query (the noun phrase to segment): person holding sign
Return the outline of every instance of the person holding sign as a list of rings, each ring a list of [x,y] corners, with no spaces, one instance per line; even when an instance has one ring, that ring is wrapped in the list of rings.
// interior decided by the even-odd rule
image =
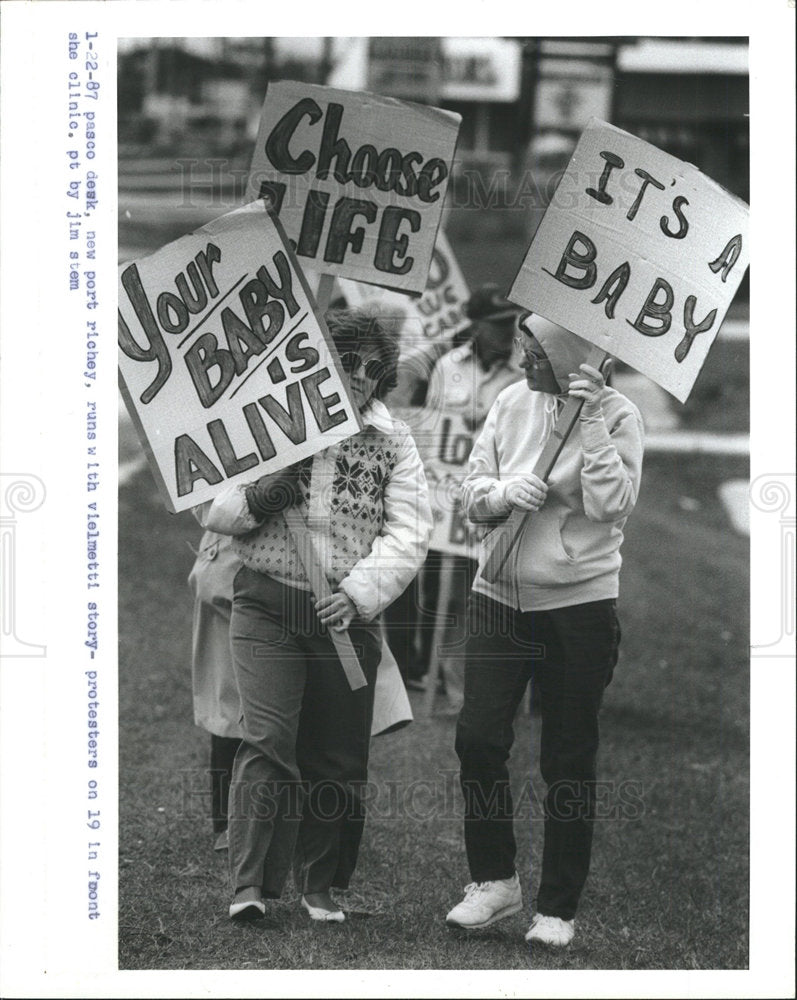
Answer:
[[[233,762],[240,742],[240,703],[230,656],[229,625],[232,601],[233,578],[242,564],[232,549],[230,537],[206,530],[200,541],[196,558],[188,579],[194,599],[192,627],[192,652],[191,661],[194,722],[210,734],[210,773],[212,819],[216,850],[226,847],[229,785]]]
[[[462,449],[461,457],[451,455],[445,432],[447,414],[458,414],[469,432],[476,433],[480,429],[490,408],[501,391],[523,377],[512,351],[517,319],[521,309],[502,295],[497,284],[487,283],[476,288],[468,300],[465,311],[470,323],[465,332],[470,335],[468,340],[442,356],[432,370],[426,403],[427,410],[443,418],[431,458],[442,461],[449,472],[456,467],[452,459],[462,461],[464,469],[468,454]],[[453,624],[446,629],[440,663],[444,679],[448,714],[456,714],[462,708],[463,690],[465,628],[467,595],[476,570],[475,560],[461,554],[451,554],[443,571],[451,574],[451,596],[447,608],[439,608],[438,614],[449,617]],[[427,561],[423,575],[427,594],[438,590],[435,577],[441,565],[436,551]],[[430,468],[440,471],[439,461],[427,462],[427,475],[431,484]],[[431,548],[436,549],[434,535]]]
[[[421,461],[407,426],[393,419],[379,398],[394,384],[398,350],[395,338],[366,311],[344,310],[326,317],[365,429],[293,466],[246,485],[233,485],[216,497],[206,516],[206,527],[235,536],[234,546],[244,564],[235,577],[231,627],[233,662],[241,700],[243,743],[235,759],[230,795],[229,854],[234,897],[229,916],[245,920],[265,914],[265,898],[279,898],[295,851],[294,874],[304,907],[315,921],[341,921],[345,917],[330,895],[331,887],[346,888],[355,867],[365,817],[358,790],[366,778],[376,668],[381,656],[381,635],[373,619],[404,590],[425,559],[432,522]],[[316,602],[281,512],[291,506],[303,516],[333,593]],[[348,630],[368,684],[351,690],[329,634],[329,630]]]
[[[466,332],[470,337],[466,342],[445,354],[436,362],[431,375],[426,402],[427,407],[434,410],[458,409],[471,429],[481,426],[491,406],[501,391],[521,378],[513,354],[513,342],[516,330],[516,322],[521,309],[502,295],[497,284],[487,283],[474,290],[467,303],[466,314],[471,322]]]
[[[463,489],[463,505],[471,521],[495,528],[516,508],[530,513],[503,575],[493,585],[477,574],[470,604],[465,676],[465,701],[457,726],[456,742],[465,807],[465,843],[472,880],[462,901],[447,914],[447,923],[466,928],[484,927],[522,909],[521,889],[515,866],[513,807],[506,764],[513,741],[512,721],[533,671],[541,706],[541,771],[547,786],[542,869],[536,910],[525,940],[563,947],[573,939],[575,914],[590,864],[600,703],[616,664],[620,631],[616,611],[624,524],[635,504],[639,488],[643,448],[642,420],[634,404],[607,386],[599,370],[583,362],[591,347],[585,340],[540,317],[528,315],[522,320],[519,341],[526,380],[501,392],[473,449]],[[565,443],[547,483],[530,472],[553,429],[557,412],[569,394],[584,400],[578,424]],[[481,544],[480,571],[490,553],[490,533]]]

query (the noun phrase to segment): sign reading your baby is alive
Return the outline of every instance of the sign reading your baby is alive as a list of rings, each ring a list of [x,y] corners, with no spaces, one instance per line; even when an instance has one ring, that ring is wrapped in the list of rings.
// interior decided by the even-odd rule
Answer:
[[[248,482],[295,462],[357,432],[361,426],[358,411],[348,398],[348,383],[322,319],[315,314],[313,298],[277,221],[259,201],[219,218],[148,257],[120,267],[118,334],[121,390],[168,508],[176,513],[209,500],[230,480]]]

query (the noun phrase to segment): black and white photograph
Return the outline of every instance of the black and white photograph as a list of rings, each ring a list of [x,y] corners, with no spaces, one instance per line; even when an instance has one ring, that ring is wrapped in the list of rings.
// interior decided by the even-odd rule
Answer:
[[[293,996],[324,988],[348,996],[688,996],[790,996],[794,962],[794,237],[793,4],[760,23],[739,4],[675,5],[672,18],[634,16],[628,4],[503,18],[483,7],[404,19],[284,12],[273,21],[252,4],[219,4],[52,3],[53,20],[12,1],[3,12],[3,951],[11,957],[4,996]],[[14,91],[26,60],[12,44],[40,25],[49,58],[26,126]]]

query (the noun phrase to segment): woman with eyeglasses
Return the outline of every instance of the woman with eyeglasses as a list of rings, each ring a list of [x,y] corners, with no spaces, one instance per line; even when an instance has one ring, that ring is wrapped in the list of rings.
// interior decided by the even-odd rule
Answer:
[[[525,941],[563,948],[573,940],[575,914],[590,866],[601,701],[617,661],[620,632],[616,611],[624,523],[636,504],[644,449],[642,421],[635,404],[605,384],[604,374],[586,362],[591,344],[535,314],[519,318],[518,352],[525,379],[500,393],[474,446],[463,488],[463,506],[471,521],[495,528],[516,509],[529,513],[506,568],[494,583],[476,573],[471,599],[465,660],[465,699],[455,735],[465,807],[465,845],[471,877],[464,899],[447,914],[447,923],[466,928],[484,927],[522,910],[522,890],[516,869],[512,798],[506,765],[514,739],[512,719],[533,673],[541,711],[540,770],[547,786],[542,861],[536,907]],[[532,472],[568,396],[584,400],[578,423],[566,441],[546,484]],[[489,533],[482,543],[480,568],[490,552]]]
[[[365,819],[360,792],[366,780],[376,670],[381,656],[381,633],[375,619],[410,583],[425,559],[432,523],[422,463],[407,426],[390,415],[381,399],[396,382],[398,339],[375,315],[364,310],[344,309],[327,313],[326,320],[362,418],[363,430],[295,465],[245,486],[232,486],[215,499],[204,519],[207,527],[232,536],[243,565],[235,577],[230,643],[242,708],[243,741],[235,759],[229,799],[229,860],[233,894],[230,918],[249,920],[266,914],[265,899],[278,899],[292,864],[302,906],[313,920],[338,923],[346,918],[329,891],[347,888],[355,868]],[[292,506],[305,518],[333,595],[316,601],[280,511]],[[328,631],[348,629],[368,685],[351,691]]]

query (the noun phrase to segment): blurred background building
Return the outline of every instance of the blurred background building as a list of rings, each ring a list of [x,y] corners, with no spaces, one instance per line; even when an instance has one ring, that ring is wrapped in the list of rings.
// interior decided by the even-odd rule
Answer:
[[[433,104],[459,112],[463,116],[457,166],[516,170],[526,164],[551,175],[566,162],[577,137],[589,117],[603,118],[696,165],[741,198],[748,199],[748,55],[746,38],[400,38],[120,38],[118,96],[120,155],[171,153],[249,158],[267,80],[294,79],[380,93]]]

